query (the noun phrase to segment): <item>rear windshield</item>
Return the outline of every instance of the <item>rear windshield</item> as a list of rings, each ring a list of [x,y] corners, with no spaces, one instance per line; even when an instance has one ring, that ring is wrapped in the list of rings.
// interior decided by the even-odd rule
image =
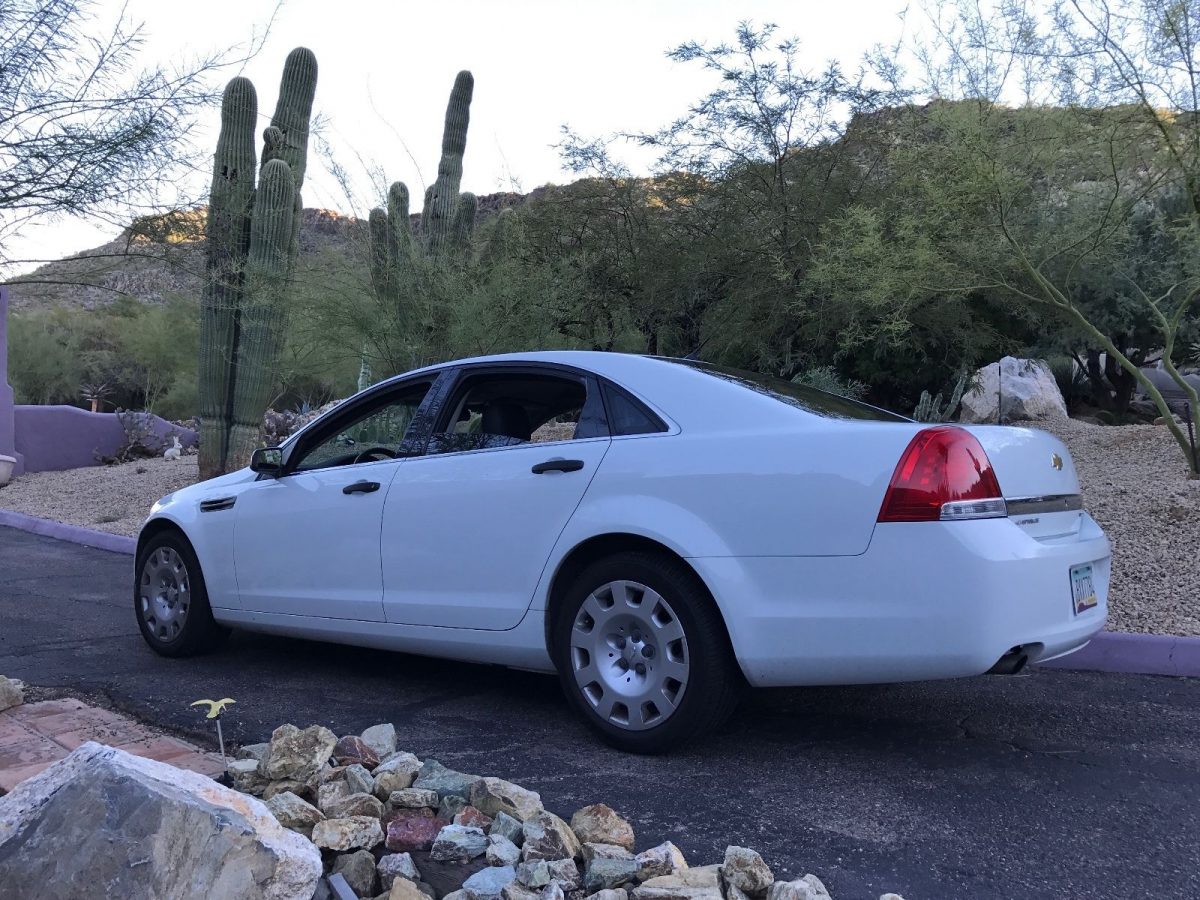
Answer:
[[[688,366],[716,378],[723,379],[815,415],[831,418],[884,421],[908,421],[905,417],[861,402],[772,376],[747,372],[696,360],[673,359],[668,362]]]

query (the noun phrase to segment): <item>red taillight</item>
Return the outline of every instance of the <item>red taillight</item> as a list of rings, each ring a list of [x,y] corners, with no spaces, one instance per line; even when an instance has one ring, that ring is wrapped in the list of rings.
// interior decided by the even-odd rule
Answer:
[[[977,439],[965,429],[951,426],[940,426],[923,430],[913,438],[904,452],[894,472],[878,516],[878,522],[913,522],[995,517],[1007,514],[1002,494],[988,457]]]

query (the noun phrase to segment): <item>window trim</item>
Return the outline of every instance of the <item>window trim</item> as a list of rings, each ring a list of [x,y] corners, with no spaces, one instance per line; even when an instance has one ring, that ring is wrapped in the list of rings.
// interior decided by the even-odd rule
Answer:
[[[608,378],[600,378],[605,414],[610,437],[615,438],[643,438],[672,433],[672,426],[660,415],[632,392]],[[610,407],[610,392],[619,395],[641,411],[653,422],[657,423],[658,429],[654,431],[625,434],[615,433],[613,424],[615,420]]]
[[[499,452],[536,447],[551,447],[602,440],[611,440],[612,435],[600,377],[591,371],[567,365],[521,360],[471,363],[455,366],[442,393],[442,401],[431,422],[431,427],[425,438],[421,454],[408,458],[439,458],[472,454]],[[523,374],[555,376],[580,381],[586,389],[585,406],[595,403],[605,433],[583,438],[574,438],[542,442],[529,442],[504,446],[475,448],[430,454],[429,445],[434,435],[445,432],[453,405],[450,401],[456,398],[460,387],[467,378],[482,374]]]

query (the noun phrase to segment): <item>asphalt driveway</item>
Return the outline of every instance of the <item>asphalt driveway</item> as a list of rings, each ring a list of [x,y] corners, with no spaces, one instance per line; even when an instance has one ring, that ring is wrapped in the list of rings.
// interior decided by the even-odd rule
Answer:
[[[498,775],[539,790],[552,810],[566,815],[585,803],[603,801],[630,816],[641,846],[673,839],[695,864],[717,862],[729,842],[755,847],[782,876],[819,873],[836,899],[871,898],[891,889],[910,899],[1031,897],[1200,897],[1200,680],[1038,670],[1027,676],[892,686],[759,691],[719,736],[664,759],[630,757],[600,746],[571,717],[553,679],[528,673],[292,640],[237,634],[217,655],[174,662],[153,656],[138,636],[130,603],[131,558],[0,528],[0,673],[43,685],[100,694],[146,720],[174,728],[195,729],[194,698],[231,696],[238,703],[226,720],[226,734],[244,742],[263,740],[277,723],[321,723],[346,734],[383,720],[395,723],[403,747],[461,770]]]

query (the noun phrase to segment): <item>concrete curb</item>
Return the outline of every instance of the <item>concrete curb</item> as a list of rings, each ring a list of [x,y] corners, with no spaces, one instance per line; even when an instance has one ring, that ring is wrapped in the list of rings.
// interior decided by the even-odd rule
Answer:
[[[35,517],[8,510],[0,509],[0,525],[52,538],[107,551],[132,555],[136,552],[136,539],[129,537],[107,533],[88,528]]]
[[[1192,637],[1101,631],[1082,649],[1062,658],[1037,665],[1048,668],[1069,669],[1112,673],[1200,677],[1200,637]],[[0,509],[0,525],[107,551],[132,555],[136,552],[136,539]]]
[[[1200,638],[1192,637],[1101,631],[1084,648],[1069,655],[1040,665],[1050,668],[1086,670],[1114,673],[1200,677]]]

